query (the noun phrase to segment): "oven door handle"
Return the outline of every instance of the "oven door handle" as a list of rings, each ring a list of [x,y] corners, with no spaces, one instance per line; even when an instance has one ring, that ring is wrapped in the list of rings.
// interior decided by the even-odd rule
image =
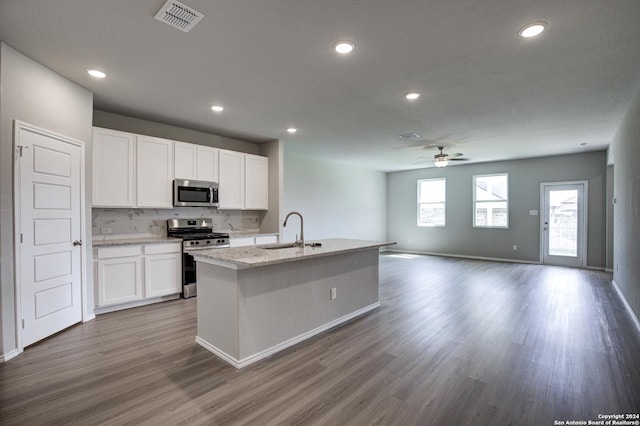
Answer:
[[[214,194],[213,187],[210,186],[209,189],[209,204],[210,206],[213,205],[214,198]]]

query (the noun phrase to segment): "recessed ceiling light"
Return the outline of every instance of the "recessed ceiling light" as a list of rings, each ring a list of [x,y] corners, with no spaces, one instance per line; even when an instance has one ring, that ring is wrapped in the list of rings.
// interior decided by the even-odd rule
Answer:
[[[106,77],[106,73],[97,69],[89,68],[88,70],[87,68],[87,73],[91,76],[95,78],[101,79]]]
[[[214,105],[212,106],[211,107],[212,111],[216,112],[217,113],[222,112],[224,109],[225,108],[219,105]]]
[[[522,37],[527,38],[534,37],[538,35],[544,31],[547,25],[545,22],[539,21],[541,22],[535,22],[527,25],[521,28],[518,33]]]
[[[297,132],[297,128],[290,127],[286,129],[287,132],[291,134],[295,134]]]
[[[409,92],[405,94],[405,98],[408,100],[415,100],[419,98],[421,94],[418,92]]]
[[[333,46],[335,51],[341,54],[347,54],[353,51],[355,47],[355,43],[351,41],[347,40],[341,40],[336,42]]]

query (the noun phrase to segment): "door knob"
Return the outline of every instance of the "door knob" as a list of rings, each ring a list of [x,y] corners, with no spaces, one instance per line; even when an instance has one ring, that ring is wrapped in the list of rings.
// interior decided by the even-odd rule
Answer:
[[[77,240],[73,241],[73,246],[82,246],[83,242],[80,240]]]

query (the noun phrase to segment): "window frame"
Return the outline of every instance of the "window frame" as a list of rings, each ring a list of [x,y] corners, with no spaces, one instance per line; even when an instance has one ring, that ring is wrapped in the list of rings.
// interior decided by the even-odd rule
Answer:
[[[472,224],[473,228],[502,229],[509,229],[510,220],[509,219],[510,214],[509,201],[510,197],[509,194],[510,190],[509,185],[509,173],[503,172],[505,173],[499,173],[475,175],[472,176],[472,184],[473,200],[472,207],[473,211],[472,218]],[[496,200],[477,200],[477,178],[495,177],[496,176],[504,176],[506,180],[506,199],[500,201]],[[502,202],[506,203],[506,225],[477,225],[477,216],[478,204],[485,204],[494,203],[496,202]]]
[[[417,179],[417,226],[420,227],[434,228],[441,227],[446,227],[446,177],[436,177],[438,178],[433,178]],[[442,181],[444,186],[443,196],[443,200],[436,202],[422,202],[421,197],[421,183],[428,181]],[[421,205],[442,205],[443,209],[443,224],[431,224],[421,223],[420,219]]]

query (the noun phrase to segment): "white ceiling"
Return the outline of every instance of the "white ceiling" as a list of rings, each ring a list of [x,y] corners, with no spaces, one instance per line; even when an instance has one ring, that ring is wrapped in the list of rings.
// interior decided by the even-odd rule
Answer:
[[[385,171],[430,167],[433,163],[415,164],[438,152],[398,139],[400,134],[417,133],[427,146],[435,141],[478,162],[571,153],[607,148],[640,80],[640,1],[636,0],[350,0],[182,0],[205,16],[189,34],[153,19],[166,0],[0,0],[0,40],[93,92],[97,109],[260,142],[275,139],[285,140],[289,149]],[[520,27],[535,20],[548,22],[547,31],[533,40],[517,36]],[[331,45],[341,37],[353,40],[357,47],[350,56],[335,55]],[[106,80],[96,81],[84,72],[90,66],[100,67],[109,74]],[[403,95],[412,89],[423,93],[417,101],[407,102]],[[209,109],[214,102],[225,106],[225,112],[216,115]],[[289,125],[300,129],[294,136],[285,132]]]

